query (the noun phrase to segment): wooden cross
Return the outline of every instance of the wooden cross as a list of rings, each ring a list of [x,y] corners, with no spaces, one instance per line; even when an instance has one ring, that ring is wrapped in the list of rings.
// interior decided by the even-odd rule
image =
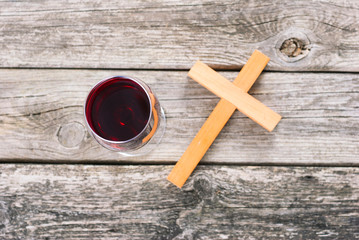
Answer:
[[[181,188],[224,126],[234,112],[236,108],[257,123],[269,131],[273,130],[280,120],[281,116],[270,109],[253,97],[247,93],[261,73],[269,61],[267,56],[256,50],[244,66],[236,78],[232,83],[205,64],[198,60],[188,73],[190,77],[221,98],[219,102],[191,143],[185,152],[172,170],[167,179],[179,188]]]

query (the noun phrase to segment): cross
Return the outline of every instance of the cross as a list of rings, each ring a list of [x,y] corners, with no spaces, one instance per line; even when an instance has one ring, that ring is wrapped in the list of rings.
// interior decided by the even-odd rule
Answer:
[[[172,170],[167,179],[179,188],[181,188],[224,126],[236,109],[237,109],[267,130],[272,131],[281,119],[281,116],[247,93],[261,73],[269,61],[269,57],[260,52],[255,50],[236,78],[232,83],[204,63],[197,61],[187,75],[221,98],[219,102],[199,131],[185,152]]]

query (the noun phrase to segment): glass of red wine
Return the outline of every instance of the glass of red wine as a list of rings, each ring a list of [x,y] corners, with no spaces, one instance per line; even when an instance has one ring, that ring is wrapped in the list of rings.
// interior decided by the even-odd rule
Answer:
[[[116,151],[125,156],[132,156],[143,155],[153,150],[160,141],[165,131],[165,117],[164,112],[156,96],[150,88],[150,87],[140,80],[135,78],[124,76],[115,76],[101,81],[94,86],[88,95],[85,103],[84,110],[85,120],[90,133],[95,138],[97,142],[108,149]]]

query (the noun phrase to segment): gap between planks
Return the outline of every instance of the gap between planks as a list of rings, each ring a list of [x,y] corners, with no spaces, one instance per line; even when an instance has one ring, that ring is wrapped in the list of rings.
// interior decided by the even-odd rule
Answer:
[[[152,161],[136,161],[136,162],[128,160],[119,162],[120,161],[108,161],[108,160],[101,162],[97,160],[80,160],[75,162],[72,160],[51,160],[51,162],[40,160],[34,160],[12,159],[2,159],[0,162],[0,166],[9,164],[40,165],[77,165],[100,166],[173,166],[177,161],[170,162],[166,162],[158,161],[160,162]],[[227,166],[250,167],[304,167],[321,167],[325,168],[346,167],[359,168],[359,164],[353,163],[322,163],[324,164],[316,163],[310,164],[306,163],[300,164],[296,163],[292,164],[284,163],[261,163],[255,164],[252,162],[241,162],[237,163],[231,162],[224,162],[222,163],[218,162],[200,162],[197,166]]]
[[[111,71],[163,71],[168,72],[179,71],[189,71],[191,68],[86,68],[52,67],[1,67],[0,65],[0,70],[79,70],[79,71],[83,70],[104,71],[108,70]],[[292,74],[298,73],[329,74],[358,74],[358,72],[350,71],[325,71],[297,70],[291,71],[264,69],[261,73],[294,73]],[[238,67],[232,68],[221,68],[213,67],[210,63],[204,62],[207,64],[214,70],[218,71],[227,72],[239,72],[243,66],[239,68]],[[232,81],[234,79],[228,79]],[[195,62],[193,60],[193,65]]]

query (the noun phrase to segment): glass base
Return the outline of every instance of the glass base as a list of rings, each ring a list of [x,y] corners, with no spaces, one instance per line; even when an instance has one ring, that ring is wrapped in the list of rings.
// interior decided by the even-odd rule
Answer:
[[[166,126],[166,119],[164,111],[162,107],[161,108],[161,109],[159,117],[160,118],[159,125],[156,131],[150,140],[143,146],[138,149],[130,151],[124,151],[118,152],[120,155],[128,157],[132,157],[145,155],[149,153],[154,149],[155,149],[160,142],[165,132]]]

